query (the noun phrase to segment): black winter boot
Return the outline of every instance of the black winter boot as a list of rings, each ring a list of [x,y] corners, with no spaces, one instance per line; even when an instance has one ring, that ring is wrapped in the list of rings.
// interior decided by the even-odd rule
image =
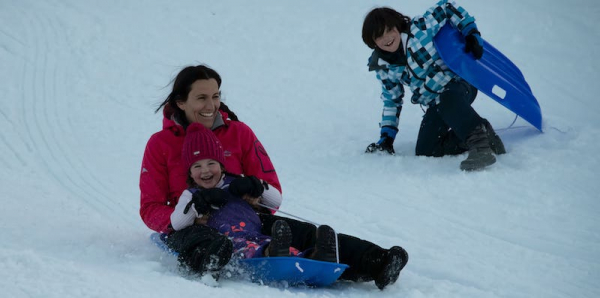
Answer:
[[[394,246],[388,250],[383,249],[379,247],[375,247],[367,251],[362,258],[361,266],[370,274],[370,278],[374,280],[377,287],[382,290],[388,285],[395,283],[399,277],[400,271],[404,268],[408,261],[408,254],[401,246]]]
[[[485,125],[483,123],[475,127],[466,140],[469,151],[467,159],[461,162],[460,169],[464,171],[471,171],[480,170],[495,163],[496,159],[490,146],[490,141],[488,137],[488,132]]]
[[[315,251],[309,258],[316,260],[336,263],[337,261],[336,239],[336,235],[334,230],[330,226],[322,225],[317,228],[316,242],[315,245]]]
[[[408,254],[403,248],[398,246],[394,246],[388,250],[387,255],[385,259],[382,271],[376,276],[374,278],[376,286],[381,290],[383,290],[385,286],[395,283],[399,277],[400,271],[404,268],[408,261]]]
[[[227,237],[223,236],[215,239],[207,246],[203,247],[199,246],[193,249],[189,256],[185,261],[189,268],[196,273],[203,274],[208,271],[218,271],[226,265],[231,258],[233,250],[232,242]]]
[[[485,119],[483,119],[483,122],[486,128],[488,134],[488,138],[490,143],[490,147],[494,153],[494,154],[498,155],[505,154],[506,152],[505,148],[502,141],[498,135],[495,132],[493,128],[489,122]]]
[[[290,248],[292,240],[292,233],[290,228],[288,224],[283,220],[278,220],[273,223],[271,234],[271,241],[268,247],[268,257],[282,257],[289,256]]]
[[[505,154],[506,150],[501,139],[500,138],[495,132],[493,128],[489,122],[485,119],[483,119],[484,123],[485,126],[487,131],[490,147],[494,154],[497,155]],[[466,142],[460,142],[457,147],[462,149],[464,147],[464,151],[468,151],[468,146],[467,148]]]

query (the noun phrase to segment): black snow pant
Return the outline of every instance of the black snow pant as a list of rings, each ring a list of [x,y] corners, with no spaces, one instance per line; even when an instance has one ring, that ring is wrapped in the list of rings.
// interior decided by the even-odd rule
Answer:
[[[196,225],[196,224],[174,232],[167,236],[166,241],[167,246],[172,250],[178,253],[178,259],[181,264],[186,264],[193,250],[197,247],[208,247],[211,242],[219,237],[226,237],[218,232],[216,229],[203,225]]]
[[[338,234],[339,255],[340,263],[349,265],[340,278],[345,280],[358,281],[371,281],[377,272],[373,272],[374,268],[369,267],[369,256],[380,255],[387,251],[380,247],[370,242],[353,236],[342,234]],[[276,220],[285,220],[288,224],[292,232],[292,246],[302,251],[313,248],[316,240],[316,226],[312,224],[285,217],[282,217],[270,214],[259,214],[262,224],[262,233],[266,235],[271,235],[271,227]]]
[[[456,79],[447,84],[445,91],[440,96],[440,100],[439,104],[431,103],[422,120],[417,140],[416,149],[416,155],[440,157],[446,155],[455,155],[465,153],[468,149],[465,142],[468,136],[483,120],[471,106],[477,95],[477,89],[462,79]]]

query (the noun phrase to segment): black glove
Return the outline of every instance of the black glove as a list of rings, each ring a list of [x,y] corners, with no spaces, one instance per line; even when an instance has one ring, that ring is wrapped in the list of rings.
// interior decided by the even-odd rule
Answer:
[[[385,151],[391,155],[396,155],[393,147],[393,143],[398,130],[397,128],[389,126],[384,126],[381,130],[381,136],[380,140],[376,143],[371,143],[367,148],[365,152],[370,153],[377,151]]]
[[[193,193],[192,199],[186,206],[183,212],[186,215],[192,205],[194,206],[198,214],[208,214],[211,209],[219,209],[227,203],[227,193],[225,190],[218,188],[211,188],[209,189],[199,190]]]
[[[484,51],[483,46],[483,40],[482,40],[479,32],[475,31],[465,37],[466,44],[465,51],[466,53],[472,52],[472,53],[476,60],[481,58],[483,54]]]
[[[237,178],[230,183],[229,190],[232,194],[241,197],[245,195],[249,195],[250,197],[257,198],[262,195],[266,186],[266,183],[264,184],[257,178],[253,176],[243,177]]]
[[[377,151],[385,151],[389,154],[391,155],[395,155],[395,152],[393,146],[394,139],[393,139],[389,137],[386,137],[382,139],[377,143],[372,143],[367,147],[366,151],[367,153],[371,153]]]
[[[465,49],[467,53],[471,52],[476,60],[481,58],[484,52],[483,45],[483,41],[475,23],[473,22],[467,25],[463,28],[461,32],[465,39],[466,44]]]

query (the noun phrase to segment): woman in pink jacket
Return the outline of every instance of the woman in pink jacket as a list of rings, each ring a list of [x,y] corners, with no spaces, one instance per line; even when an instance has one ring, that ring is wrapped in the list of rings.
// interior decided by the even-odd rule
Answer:
[[[181,154],[187,127],[192,123],[199,123],[212,130],[223,146],[225,158],[225,166],[231,174],[257,177],[264,183],[264,192],[255,200],[275,210],[280,206],[282,200],[280,183],[272,163],[266,151],[251,129],[237,118],[221,100],[221,78],[217,72],[203,65],[185,67],[176,77],[173,83],[173,90],[157,110],[163,109],[163,129],[150,137],[146,147],[142,163],[140,178],[141,201],[140,214],[145,224],[154,231],[168,234],[167,245],[179,254],[179,260],[182,265],[200,274],[206,271],[219,270],[230,260],[232,252],[232,245],[228,238],[209,227],[198,224],[176,231],[172,228],[170,219],[179,197],[186,188],[187,170],[182,163]],[[398,245],[388,249],[384,249],[370,242],[342,234],[338,234],[340,262],[351,266],[342,274],[342,279],[368,281],[374,280],[380,289],[395,281],[408,260],[408,253]],[[270,211],[259,214],[263,225],[263,234],[269,235],[274,222],[281,219],[285,220],[291,228],[293,236],[292,245],[301,250],[314,246],[316,239],[316,227],[311,224],[273,215]],[[249,184],[249,193],[256,193]]]

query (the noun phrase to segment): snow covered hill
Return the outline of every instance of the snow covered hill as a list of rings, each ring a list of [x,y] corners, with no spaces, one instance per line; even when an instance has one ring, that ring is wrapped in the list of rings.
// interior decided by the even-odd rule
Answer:
[[[519,65],[542,107],[545,133],[541,134],[521,119],[508,129],[515,116],[482,94],[475,106],[496,127],[508,150],[489,171],[462,173],[457,166],[465,156],[437,158],[414,157],[414,147],[422,110],[409,102],[405,105],[395,146],[397,156],[364,155],[365,146],[377,139],[381,107],[378,82],[365,66],[370,50],[362,43],[360,32],[364,15],[375,6],[388,5],[410,15],[423,13],[435,1],[274,1],[180,1],[0,0],[0,181],[2,204],[0,211],[0,291],[3,297],[190,297],[194,296],[253,297],[600,297],[599,177],[600,105],[598,98],[600,31],[595,21],[600,14],[600,3],[592,0],[557,1],[465,0],[457,2],[475,16],[483,36]],[[372,241],[384,247],[401,244],[412,256],[398,283],[379,292],[373,283],[339,283],[328,289],[277,288],[232,280],[189,279],[179,276],[174,259],[154,247],[147,239],[151,231],[140,220],[138,178],[143,149],[150,135],[161,128],[161,115],[153,112],[169,91],[171,80],[182,67],[205,62],[223,76],[222,90],[228,105],[255,131],[273,159],[285,192],[282,210]]]

